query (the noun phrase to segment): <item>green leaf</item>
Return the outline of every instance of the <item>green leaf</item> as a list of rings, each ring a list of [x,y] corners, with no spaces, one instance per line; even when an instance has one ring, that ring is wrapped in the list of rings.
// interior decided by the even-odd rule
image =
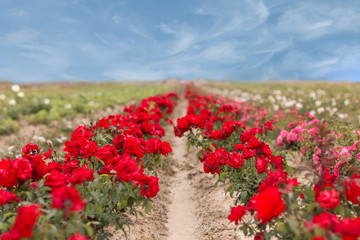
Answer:
[[[223,183],[225,183],[226,178],[227,176],[227,172],[221,172],[219,176],[219,181]]]
[[[315,194],[314,190],[310,189],[306,189],[305,192],[305,194],[310,201],[313,201],[315,198]]]
[[[94,231],[89,224],[85,224],[83,225],[86,230],[86,231],[90,238],[92,238],[94,235]]]
[[[97,213],[97,214],[101,216],[101,215],[103,212],[103,210],[101,206],[99,205],[94,205],[95,209]]]
[[[240,196],[241,202],[245,203],[247,199],[248,195],[248,192],[247,191],[243,191]]]
[[[282,222],[279,222],[276,227],[277,230],[281,232],[282,232],[286,230],[286,224]]]
[[[148,213],[151,211],[152,205],[151,201],[149,200],[147,200],[145,206],[145,212]]]
[[[299,229],[299,224],[295,217],[293,216],[289,216],[287,220],[287,222],[291,230],[297,235],[299,235],[300,234]]]

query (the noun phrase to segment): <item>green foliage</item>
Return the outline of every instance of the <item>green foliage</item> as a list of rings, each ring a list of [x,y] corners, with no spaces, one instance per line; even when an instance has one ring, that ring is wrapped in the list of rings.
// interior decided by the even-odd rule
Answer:
[[[3,119],[5,118],[0,117],[0,119],[2,123],[0,125],[0,135],[6,135],[17,132],[19,128],[19,124],[15,121],[10,118]]]

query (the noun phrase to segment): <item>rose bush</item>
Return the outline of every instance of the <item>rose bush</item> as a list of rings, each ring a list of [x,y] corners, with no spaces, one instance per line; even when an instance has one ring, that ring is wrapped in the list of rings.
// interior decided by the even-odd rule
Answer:
[[[157,174],[155,168],[160,161],[162,155],[166,157],[172,150],[168,143],[160,140],[165,132],[162,126],[167,123],[167,117],[172,111],[178,97],[174,92],[164,95],[159,95],[142,100],[137,107],[133,106],[127,107],[122,114],[109,116],[99,120],[95,125],[77,127],[65,145],[63,153],[58,154],[50,148],[47,152],[43,152],[37,145],[30,143],[22,149],[23,154],[21,158],[12,159],[8,158],[0,160],[0,223],[1,239],[20,239],[24,238],[41,239],[82,239],[93,238],[104,239],[110,236],[104,230],[104,226],[113,225],[125,231],[124,227],[126,220],[125,213],[143,215],[140,206],[148,213],[151,209],[151,198],[155,197],[159,190]]]
[[[189,103],[187,115],[177,120],[174,130],[176,136],[181,137],[186,135],[189,146],[201,147],[198,157],[203,164],[204,172],[218,176],[218,182],[229,182],[229,187],[225,190],[234,198],[234,202],[237,206],[232,208],[228,218],[237,225],[247,235],[252,235],[256,239],[336,239],[357,239],[360,235],[356,229],[360,228],[359,221],[359,189],[357,161],[358,152],[358,141],[346,141],[353,144],[349,147],[343,146],[340,137],[329,125],[317,119],[311,113],[304,117],[300,115],[293,108],[291,120],[287,125],[289,131],[283,127],[278,137],[271,132],[275,129],[281,128],[276,124],[286,122],[286,115],[282,113],[267,115],[268,111],[265,107],[229,99],[214,95],[199,94],[199,90],[188,84],[186,95]],[[299,180],[294,176],[294,169],[287,164],[289,153],[300,148],[302,159],[308,165],[307,172],[307,178]],[[280,147],[275,148],[272,142],[276,142]],[[296,118],[296,123],[292,122]]]

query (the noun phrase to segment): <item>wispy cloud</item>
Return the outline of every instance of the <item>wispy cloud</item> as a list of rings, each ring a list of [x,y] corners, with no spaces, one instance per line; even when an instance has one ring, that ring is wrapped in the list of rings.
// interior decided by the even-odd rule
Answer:
[[[14,10],[10,10],[9,13],[11,15],[17,17],[22,17],[27,15],[27,12],[23,10],[19,9],[12,9]]]
[[[161,22],[160,27],[161,31],[164,33],[172,35],[175,37],[175,41],[173,43],[169,52],[171,54],[175,54],[183,52],[187,50],[197,41],[199,41],[199,37],[198,39],[199,34],[191,27],[186,23],[178,24],[179,23],[174,24],[171,26],[167,24]]]
[[[131,16],[125,16],[118,13],[114,13],[111,18],[114,23],[122,27],[127,29],[132,32],[138,35],[139,36],[149,39],[152,39],[150,35],[146,29],[144,27],[140,20],[135,16],[129,17]]]
[[[25,28],[18,31],[12,32],[7,33],[1,36],[0,37],[0,42],[2,42],[6,44],[17,44],[30,42],[36,39],[39,35],[39,34],[36,30],[28,28]]]
[[[49,1],[34,1],[18,0],[23,4],[16,4],[12,1],[0,0],[0,22],[6,22],[0,31],[0,49],[3,56],[0,60],[0,77],[21,81],[52,79],[146,79],[150,80],[171,77],[178,77],[186,79],[199,78],[256,80],[261,79],[287,79],[296,78],[305,79],[324,78],[331,79],[349,76],[354,80],[360,60],[360,27],[360,4],[358,0],[351,0],[340,2],[335,0],[303,1],[270,0],[202,0],[196,1],[184,0],[178,5],[175,13],[172,4],[152,5],[145,1],[120,1],[99,3],[95,1],[69,0],[55,2]]]
[[[360,23],[360,7],[357,12],[355,9],[339,7],[335,8],[330,4],[329,6],[324,2],[310,2],[300,3],[298,2],[294,8],[289,9],[283,13],[279,19],[278,24],[274,30],[282,33],[291,34],[296,34],[295,37],[307,40],[312,40],[333,33],[337,34],[345,32],[360,32],[359,25],[354,23]]]
[[[248,0],[238,1],[234,0],[232,1],[216,1],[208,2],[199,8],[195,8],[195,13],[202,15],[209,16],[213,18],[214,23],[208,32],[207,35],[210,39],[218,37],[222,35],[240,33],[251,30],[257,27],[265,22],[269,15],[269,12],[263,1],[257,0]]]

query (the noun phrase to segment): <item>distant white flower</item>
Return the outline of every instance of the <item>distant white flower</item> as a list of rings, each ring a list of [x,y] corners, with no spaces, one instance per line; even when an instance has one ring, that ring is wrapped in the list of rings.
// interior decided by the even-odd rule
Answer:
[[[53,145],[51,140],[48,140],[46,141],[48,145]]]
[[[46,142],[46,139],[42,136],[34,136],[33,139],[37,141],[44,142]]]
[[[348,106],[350,102],[347,98],[344,102],[344,105],[347,106]]]
[[[320,114],[324,112],[326,110],[322,107],[321,107],[317,109],[317,112]]]
[[[340,113],[337,114],[337,115],[340,119],[344,119],[348,118],[348,114],[344,113],[346,114]]]
[[[303,104],[301,103],[296,103],[295,106],[296,110],[298,110],[302,108],[303,106]]]
[[[5,100],[6,98],[7,97],[3,94],[0,95],[0,100]]]
[[[19,92],[20,90],[20,86],[16,84],[14,85],[12,85],[11,90],[14,92]]]
[[[13,144],[12,146],[8,147],[8,153],[12,154],[15,147]]]
[[[288,100],[290,101],[286,101],[282,102],[282,105],[288,108],[289,108],[296,104],[296,101],[294,100]]]
[[[69,103],[65,105],[64,108],[67,109],[71,109],[72,107],[73,106]]]
[[[60,143],[64,142],[67,138],[63,136],[59,138],[55,138],[56,141]]]
[[[315,101],[315,104],[318,108],[320,106],[322,102],[320,100],[316,100],[318,101]]]
[[[310,113],[311,115],[315,115],[316,111],[315,113],[315,110],[311,110]]]
[[[9,100],[8,104],[9,102],[9,105],[16,105],[16,100],[14,99],[10,99],[12,100]]]
[[[279,106],[278,105],[274,105],[273,107],[275,111],[279,110]]]
[[[273,90],[273,94],[277,95],[281,95],[282,92],[279,90]]]
[[[23,98],[24,96],[24,92],[18,92],[17,96],[18,94],[18,97]]]
[[[269,97],[268,95],[268,99],[270,100],[270,102],[274,103],[276,101],[274,97],[270,95]]]
[[[309,95],[313,100],[316,100],[317,98],[315,92],[310,92]]]
[[[44,98],[44,104],[46,104],[46,105],[50,103],[50,101],[47,97],[45,100]]]
[[[317,89],[317,91],[316,92],[320,95],[326,95],[326,91],[325,91],[321,89]]]
[[[332,106],[336,106],[336,99],[334,98],[331,99],[332,103]]]

